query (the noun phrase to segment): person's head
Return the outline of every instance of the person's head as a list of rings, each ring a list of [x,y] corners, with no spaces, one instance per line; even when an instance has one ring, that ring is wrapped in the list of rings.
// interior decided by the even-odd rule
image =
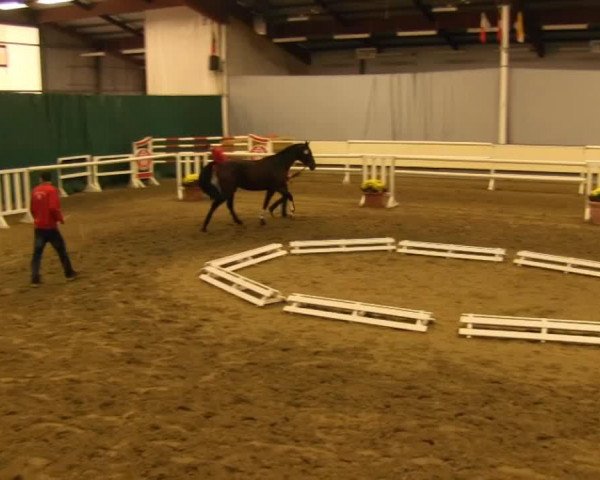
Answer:
[[[51,182],[52,178],[52,177],[51,173],[47,171],[44,171],[40,173],[39,178],[39,182],[42,183]]]

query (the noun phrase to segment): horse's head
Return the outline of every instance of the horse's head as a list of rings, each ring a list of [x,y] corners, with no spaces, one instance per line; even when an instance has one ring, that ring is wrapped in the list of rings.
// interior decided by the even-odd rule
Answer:
[[[298,144],[299,152],[299,157],[297,158],[300,162],[311,170],[313,170],[317,167],[311,150],[308,141],[303,144]]]

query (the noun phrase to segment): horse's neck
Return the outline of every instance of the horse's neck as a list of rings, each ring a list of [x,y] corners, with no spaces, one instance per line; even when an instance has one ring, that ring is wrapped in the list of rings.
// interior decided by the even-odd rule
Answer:
[[[289,170],[293,164],[297,159],[297,155],[295,151],[291,150],[293,151],[287,151],[281,152],[279,162],[278,162],[285,170]]]

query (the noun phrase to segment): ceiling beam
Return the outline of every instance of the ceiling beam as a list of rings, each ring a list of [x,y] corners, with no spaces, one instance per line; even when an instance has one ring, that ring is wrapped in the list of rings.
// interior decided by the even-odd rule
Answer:
[[[435,17],[430,6],[425,5],[422,0],[413,0],[414,5],[429,22],[433,22],[435,21]]]
[[[299,60],[306,65],[310,65],[312,62],[311,54],[309,50],[306,49],[295,44],[279,44],[280,48],[281,48]]]
[[[391,16],[387,19],[382,17],[348,21],[346,25],[341,26],[330,20],[301,22],[273,23],[268,24],[269,36],[274,37],[288,37],[305,36],[309,37],[322,36],[329,37],[333,34],[344,34],[361,33],[394,34],[398,31],[432,30],[434,25],[421,13],[417,14]],[[600,23],[600,6],[596,7],[579,7],[575,9],[566,8],[547,10],[535,10],[536,17],[539,25],[559,24]],[[449,32],[464,31],[470,28],[478,28],[480,24],[480,17],[481,11],[460,11],[450,14],[438,15],[435,21],[435,29]],[[495,22],[497,15],[496,8],[484,10],[491,22]]]
[[[229,0],[184,0],[183,3],[190,8],[194,10],[198,13],[220,23],[226,23],[229,16],[229,7],[228,9]]]
[[[70,27],[65,27],[57,25],[51,25],[50,28],[53,28],[79,41],[94,51],[102,51],[109,55],[120,59],[141,68],[145,67],[145,61],[134,58],[128,55],[124,55],[121,51],[124,46],[116,42],[107,42],[95,41],[88,37],[79,33],[74,29]],[[130,46],[126,48],[143,48],[141,47],[136,47]]]
[[[118,51],[132,49],[138,49],[145,48],[145,42],[143,37],[127,37],[125,38],[121,38],[110,40],[103,40],[102,45],[106,48],[114,51]]]
[[[439,28],[437,24],[436,17],[433,11],[431,6],[424,4],[422,0],[413,0],[414,5],[430,23],[434,25],[437,31],[439,36],[444,39],[453,50],[458,50],[459,46],[448,30],[444,28]]]
[[[293,44],[278,43],[277,46],[281,49],[287,52],[306,65],[310,65],[312,60],[310,52],[308,50]],[[233,16],[245,24],[250,29],[254,30],[253,23],[253,14],[245,8],[240,7],[237,3],[232,6],[230,11]]]
[[[325,0],[315,0],[316,4],[321,7],[325,14],[330,15],[337,23],[341,25],[345,25],[347,23],[346,22],[343,16],[339,13],[331,9],[330,5],[325,2]]]
[[[103,15],[114,15],[138,12],[148,10],[180,6],[185,5],[185,0],[153,0],[150,4],[145,0],[107,0],[97,3],[89,4],[89,8],[83,8],[78,5],[72,5],[60,7],[43,9],[37,11],[37,24],[52,23],[59,23],[94,17],[100,17]]]
[[[118,27],[124,31],[131,33],[136,36],[143,37],[143,30],[139,30],[132,27],[126,23],[119,20],[109,15],[102,15],[99,17],[107,22]]]

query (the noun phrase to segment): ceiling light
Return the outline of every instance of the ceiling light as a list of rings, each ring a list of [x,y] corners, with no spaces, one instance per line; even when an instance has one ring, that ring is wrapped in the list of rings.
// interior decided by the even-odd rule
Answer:
[[[475,33],[479,34],[482,30],[479,26],[478,28],[469,28],[467,29],[467,33]],[[487,32],[497,32],[499,28],[495,27],[489,27],[484,29]]]
[[[287,17],[287,22],[300,22],[307,21],[309,20],[309,16],[305,15],[299,15],[297,16],[293,16]]]
[[[37,4],[47,5],[51,5],[65,3],[71,3],[72,0],[37,0]]]
[[[27,8],[27,5],[21,1],[11,1],[13,0],[6,2],[0,2],[0,10],[13,10],[18,9]]]
[[[334,35],[333,38],[337,40],[342,40],[357,39],[368,38],[372,35],[369,33],[359,33],[355,34],[342,34]]]
[[[126,54],[141,54],[145,53],[145,48],[135,48],[131,49],[127,49],[121,50],[121,53]]]
[[[80,57],[102,57],[106,56],[106,53],[102,51],[98,51],[94,52],[88,52],[80,54]]]
[[[303,36],[304,37],[290,37],[274,38],[271,40],[275,43],[289,43],[302,42],[307,41],[307,37]]]
[[[421,36],[432,36],[437,35],[437,30],[421,30],[419,31],[400,31],[396,32],[396,35],[400,37]]]
[[[548,31],[569,30],[584,30],[588,29],[589,25],[587,24],[564,24],[560,25],[546,25],[542,26],[542,30]]]
[[[433,7],[431,10],[432,12],[437,13],[451,12],[455,12],[457,11],[457,7],[453,6],[442,6],[438,7]]]

